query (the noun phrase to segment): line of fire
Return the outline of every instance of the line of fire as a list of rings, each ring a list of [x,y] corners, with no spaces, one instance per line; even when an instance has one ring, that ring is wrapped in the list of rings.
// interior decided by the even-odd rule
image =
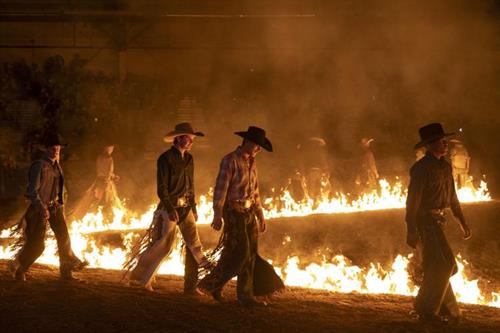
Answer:
[[[500,241],[497,235],[500,212],[500,148],[498,108],[500,104],[499,1],[299,1],[293,0],[141,1],[18,1],[0,0],[0,322],[7,332],[27,331],[254,332],[280,331],[377,332],[497,332],[500,328]],[[68,314],[66,321],[56,320],[60,313]]]

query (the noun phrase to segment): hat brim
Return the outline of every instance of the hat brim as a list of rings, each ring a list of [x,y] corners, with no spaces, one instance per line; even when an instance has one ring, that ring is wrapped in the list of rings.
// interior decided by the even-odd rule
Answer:
[[[41,145],[46,148],[54,146],[60,146],[61,148],[65,148],[69,146],[69,144],[65,143],[44,143]]]
[[[193,132],[195,133],[187,132],[181,132],[171,131],[164,136],[163,140],[166,142],[173,142],[175,138],[176,137],[184,135],[188,135],[200,137],[204,137],[205,136],[204,133],[200,132]]]
[[[247,132],[241,131],[243,132],[235,132],[235,134],[243,138],[253,142],[258,145],[265,149],[266,151],[273,152],[272,144],[271,143],[269,139],[265,138],[262,140],[256,140],[256,138],[250,137]],[[261,141],[262,142],[257,142],[257,141]]]
[[[423,147],[428,144],[434,141],[442,138],[452,136],[456,134],[454,133],[444,133],[439,135],[438,135],[421,141],[414,146],[414,149],[418,149]]]

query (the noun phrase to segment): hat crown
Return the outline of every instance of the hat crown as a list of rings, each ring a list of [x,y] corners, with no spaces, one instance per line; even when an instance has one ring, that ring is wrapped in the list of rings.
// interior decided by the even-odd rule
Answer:
[[[46,135],[43,141],[43,143],[46,147],[55,146],[59,146],[63,145],[60,135],[57,133],[50,133]]]
[[[175,126],[175,131],[177,132],[181,132],[194,133],[194,131],[190,123],[186,122],[182,122],[184,123],[180,123]]]
[[[268,138],[266,136],[266,132],[264,129],[254,126],[249,126],[246,132],[236,132],[234,133],[250,141],[259,145],[268,151],[272,152],[273,150],[272,145]]]
[[[254,126],[249,126],[247,133],[252,137],[264,139],[266,137],[266,133],[264,129]]]
[[[444,130],[441,124],[439,123],[431,123],[419,129],[419,133],[422,141],[430,139],[437,137],[444,136],[445,134]]]

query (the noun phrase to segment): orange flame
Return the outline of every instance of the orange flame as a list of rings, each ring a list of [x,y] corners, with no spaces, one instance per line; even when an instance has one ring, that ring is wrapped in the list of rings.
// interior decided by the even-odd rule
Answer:
[[[284,280],[286,285],[328,290],[336,292],[357,292],[361,293],[415,295],[418,290],[412,285],[408,270],[408,258],[398,254],[390,267],[387,271],[379,263],[372,263],[368,268],[361,268],[351,263],[349,259],[338,254],[329,261],[323,258],[317,263],[311,263],[301,268],[300,257],[290,257],[284,265],[276,267],[276,271]],[[73,249],[78,256],[87,260],[91,267],[120,270],[131,247],[135,231],[147,228],[152,220],[155,207],[153,204],[141,217],[124,209],[114,208],[114,221],[105,223],[101,209],[96,213],[89,213],[80,221],[71,221],[70,230]],[[380,190],[365,194],[355,200],[349,200],[347,195],[338,192],[333,198],[325,198],[315,203],[310,200],[296,203],[288,192],[284,192],[277,200],[271,198],[264,200],[266,217],[270,218],[342,213],[398,208],[403,208],[407,197],[400,182],[392,186],[386,180],[380,180]],[[470,280],[463,271],[468,265],[467,261],[457,256],[459,271],[451,280],[457,298],[460,302],[486,305],[500,307],[500,292],[492,292],[490,296],[485,296],[478,286],[478,280]],[[183,275],[184,267],[179,243],[167,260],[163,262],[159,270],[159,274]],[[124,233],[124,248],[117,248],[97,245],[92,233],[117,230]],[[460,189],[458,193],[460,201],[465,202],[491,201],[486,182],[482,182],[478,189],[470,188]],[[49,234],[45,252],[36,262],[44,264],[58,265],[57,248],[54,236]],[[212,218],[212,206],[209,195],[199,197],[198,211],[200,223],[209,224]],[[9,247],[0,247],[0,258],[7,259],[14,256]],[[5,230],[0,234],[0,238],[8,237],[9,231]],[[291,238],[285,235],[284,242],[290,242]]]

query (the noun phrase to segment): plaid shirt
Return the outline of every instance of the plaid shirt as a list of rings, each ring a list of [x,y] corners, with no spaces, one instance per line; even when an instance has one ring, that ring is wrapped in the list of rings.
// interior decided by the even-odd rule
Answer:
[[[224,157],[221,162],[220,168],[215,187],[213,204],[214,212],[220,214],[226,201],[246,200],[249,199],[254,201],[257,208],[260,209],[261,205],[257,176],[257,169],[256,164],[253,158],[244,159],[240,146],[237,149]]]
[[[438,159],[428,152],[424,157],[414,164],[410,171],[410,183],[408,189],[408,194],[406,204],[406,221],[409,228],[413,229],[418,227],[419,217],[425,212],[431,209],[442,209],[450,207],[455,217],[461,221],[465,221],[457,195],[452,174],[452,167],[444,158]]]

